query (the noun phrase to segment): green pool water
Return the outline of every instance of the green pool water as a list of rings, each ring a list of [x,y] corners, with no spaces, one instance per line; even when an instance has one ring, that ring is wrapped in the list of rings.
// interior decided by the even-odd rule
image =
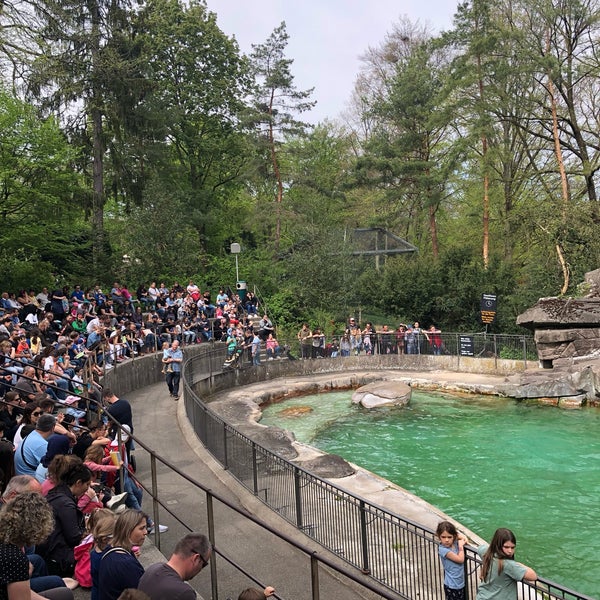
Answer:
[[[596,597],[600,595],[600,409],[569,411],[489,397],[455,397],[448,395],[413,392],[411,405],[404,409],[365,410],[350,403],[351,392],[334,392],[291,399],[264,408],[262,422],[292,430],[298,440],[339,455],[405,488],[441,509],[487,540],[498,526],[508,527],[515,532],[518,542],[517,558],[545,577],[580,592]],[[311,406],[313,412],[295,417],[285,417],[280,413],[291,406]]]

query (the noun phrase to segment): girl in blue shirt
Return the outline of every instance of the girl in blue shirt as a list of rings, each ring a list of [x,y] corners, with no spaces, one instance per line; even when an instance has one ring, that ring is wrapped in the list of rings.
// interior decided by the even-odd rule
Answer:
[[[465,600],[465,595],[464,554],[464,545],[467,541],[465,535],[459,534],[454,524],[448,521],[443,521],[438,524],[436,534],[440,541],[438,552],[441,559],[444,570],[444,590],[446,600]]]

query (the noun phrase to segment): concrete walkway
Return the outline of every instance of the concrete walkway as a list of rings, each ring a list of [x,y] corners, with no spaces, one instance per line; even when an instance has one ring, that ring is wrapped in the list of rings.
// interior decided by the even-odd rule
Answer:
[[[142,388],[125,396],[133,406],[135,435],[159,455],[165,458],[187,474],[256,516],[321,554],[326,554],[325,550],[303,535],[246,491],[204,450],[187,421],[182,400],[177,402],[170,398],[165,384],[161,383]],[[273,585],[280,597],[300,600],[311,598],[310,559],[300,552],[219,503],[214,502],[216,547],[241,565],[264,584]],[[160,498],[178,515],[196,530],[207,533],[206,496],[163,466],[159,466],[158,486]],[[359,589],[356,584],[343,581],[325,569],[320,569],[320,590],[323,598],[353,600],[375,596]],[[236,599],[241,590],[256,585],[230,566],[222,558],[217,558],[218,580],[218,597]],[[162,511],[160,522],[169,526],[169,531],[161,536],[161,551],[168,557],[176,541],[188,531],[171,516]],[[135,452],[140,480],[150,482],[150,463],[148,453],[138,447]],[[205,598],[211,598],[210,573],[206,568],[191,584]],[[157,560],[155,553],[148,561],[149,546],[143,550],[144,563],[148,564]],[[144,502],[144,510],[152,511],[151,502]],[[336,562],[343,564],[338,558],[328,554]]]

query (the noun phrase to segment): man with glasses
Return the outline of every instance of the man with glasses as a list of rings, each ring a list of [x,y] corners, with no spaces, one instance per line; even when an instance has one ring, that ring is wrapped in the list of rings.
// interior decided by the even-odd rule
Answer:
[[[166,598],[173,600],[196,600],[196,591],[185,582],[194,578],[204,567],[208,566],[212,553],[212,549],[209,540],[205,535],[197,533],[190,533],[179,540],[168,562],[154,564],[149,567],[139,581],[138,589],[147,594],[151,600],[162,600]]]

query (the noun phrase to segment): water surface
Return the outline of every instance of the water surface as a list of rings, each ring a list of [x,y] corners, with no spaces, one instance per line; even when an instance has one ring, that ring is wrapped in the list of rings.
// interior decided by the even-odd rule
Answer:
[[[580,592],[599,597],[600,561],[595,551],[600,539],[600,522],[598,507],[600,499],[600,411],[596,409],[569,411],[493,397],[455,397],[450,395],[414,392],[409,408],[368,411],[350,403],[351,392],[335,392],[287,400],[264,408],[262,423],[277,425],[294,431],[298,440],[339,455],[399,485],[438,507],[489,541],[496,527],[505,526],[514,530],[518,541],[517,558],[544,576]],[[314,411],[297,417],[283,417],[281,411],[293,406],[310,406]]]

